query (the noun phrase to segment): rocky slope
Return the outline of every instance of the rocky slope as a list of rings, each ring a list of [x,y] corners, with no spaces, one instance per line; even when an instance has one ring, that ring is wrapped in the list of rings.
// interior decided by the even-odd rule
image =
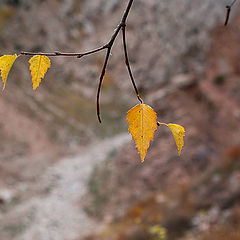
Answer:
[[[122,150],[114,162],[106,162],[104,166],[100,166],[93,173],[90,183],[104,181],[106,173],[108,173],[107,186],[103,190],[99,184],[97,193],[89,189],[90,201],[86,204],[90,215],[112,223],[102,232],[98,235],[89,237],[92,239],[152,239],[156,239],[157,235],[151,231],[152,227],[166,231],[169,239],[219,239],[223,240],[231,238],[239,239],[239,172],[240,144],[239,146],[240,127],[239,122],[240,96],[238,64],[239,60],[239,33],[237,29],[240,19],[238,14],[227,29],[222,26],[215,28],[211,33],[212,41],[206,56],[206,69],[200,80],[197,75],[182,74],[172,79],[173,83],[168,91],[161,90],[153,91],[148,98],[153,101],[153,105],[158,111],[159,119],[164,122],[171,120],[183,124],[187,129],[182,157],[178,160],[172,137],[167,129],[160,128],[154,139],[146,160],[143,165],[135,161],[138,157],[134,146],[129,146]],[[98,208],[96,204],[98,198],[108,199]]]

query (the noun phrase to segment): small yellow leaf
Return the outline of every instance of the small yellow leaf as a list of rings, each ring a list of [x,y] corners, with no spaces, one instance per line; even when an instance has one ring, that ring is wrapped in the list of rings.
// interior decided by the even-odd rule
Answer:
[[[150,144],[150,141],[153,140],[154,132],[156,131],[157,127],[157,116],[153,109],[149,106],[145,104],[139,104],[134,107],[128,111],[127,116],[127,121],[129,124],[129,133],[131,133],[132,137],[132,138],[135,142],[137,148],[141,158],[141,161],[144,162],[145,157]]]
[[[183,145],[184,147],[184,142],[183,138],[185,135],[185,130],[182,126],[175,124],[168,124],[168,126],[170,129],[174,137],[178,150],[178,155],[180,156]]]
[[[38,55],[34,56],[29,60],[30,66],[29,68],[31,72],[32,81],[33,85],[33,90],[36,90],[47,71],[51,66],[51,64],[50,60],[47,56],[41,55]]]
[[[1,57],[0,58],[0,64],[1,76],[4,84],[3,89],[4,91],[6,84],[7,78],[10,70],[17,57],[16,53],[15,55],[5,55]]]

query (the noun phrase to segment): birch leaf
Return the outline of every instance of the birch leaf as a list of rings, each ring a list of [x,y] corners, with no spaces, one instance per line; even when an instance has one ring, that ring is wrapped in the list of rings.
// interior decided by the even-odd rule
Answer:
[[[29,60],[30,66],[29,68],[31,72],[32,81],[33,85],[33,90],[36,90],[47,71],[51,66],[51,64],[50,60],[47,56],[41,55],[38,55],[34,56]]]
[[[5,89],[6,85],[7,78],[12,66],[15,61],[17,57],[16,53],[15,55],[5,55],[0,57],[0,67],[2,80],[4,84],[3,89],[3,90]]]
[[[144,162],[145,157],[150,144],[150,141],[153,140],[154,134],[157,128],[157,116],[153,109],[149,106],[145,104],[139,104],[134,107],[128,111],[127,116],[127,121],[129,124],[129,133],[131,133],[132,137],[132,138],[135,142],[137,148],[140,155],[141,161]]]
[[[185,129],[181,126],[177,124],[170,124],[172,123],[168,124],[168,126],[170,129],[174,137],[178,150],[178,155],[180,156],[183,145],[184,147],[184,142],[183,138],[185,135]]]

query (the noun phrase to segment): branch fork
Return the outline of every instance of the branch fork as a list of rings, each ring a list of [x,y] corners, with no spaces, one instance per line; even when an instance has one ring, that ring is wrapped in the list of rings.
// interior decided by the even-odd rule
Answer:
[[[97,97],[96,101],[97,105],[97,116],[100,123],[101,123],[100,104],[100,95],[102,84],[108,64],[110,55],[111,55],[111,51],[115,41],[120,32],[120,30],[122,30],[122,34],[123,40],[122,38],[125,58],[125,63],[134,89],[137,97],[140,102],[143,103],[143,101],[140,96],[136,85],[130,65],[129,60],[127,48],[126,35],[126,21],[132,6],[134,0],[129,0],[129,1],[126,8],[124,12],[121,20],[110,39],[109,42],[101,47],[82,53],[64,53],[57,51],[56,51],[52,53],[45,53],[39,52],[41,53],[27,52],[21,52],[20,56],[27,56],[42,55],[52,57],[60,56],[63,57],[72,57],[81,58],[85,56],[89,55],[105,50],[107,50],[106,54],[101,73],[99,78],[99,82],[97,92]]]

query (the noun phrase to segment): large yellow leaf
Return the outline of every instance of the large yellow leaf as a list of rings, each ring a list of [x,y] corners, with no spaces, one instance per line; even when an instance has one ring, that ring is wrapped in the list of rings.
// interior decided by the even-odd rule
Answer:
[[[153,140],[154,132],[156,131],[157,127],[157,116],[153,109],[149,106],[145,104],[139,104],[134,107],[128,111],[127,116],[127,121],[129,124],[129,133],[131,133],[132,137],[132,138],[135,142],[137,148],[140,155],[141,161],[144,162],[145,157],[150,144],[150,141]]]
[[[17,57],[16,53],[15,55],[5,55],[1,57],[0,58],[0,64],[1,76],[4,84],[3,89],[4,91],[6,84],[7,78],[10,70]]]
[[[168,124],[168,126],[172,132],[173,135],[178,149],[178,155],[180,156],[183,145],[184,147],[184,142],[183,138],[185,135],[185,129],[181,126],[177,124]]]
[[[30,65],[30,68],[29,68],[31,72],[33,86],[33,90],[36,90],[47,71],[51,66],[51,64],[50,60],[47,56],[41,55],[35,55],[37,56],[33,56],[29,61]]]

